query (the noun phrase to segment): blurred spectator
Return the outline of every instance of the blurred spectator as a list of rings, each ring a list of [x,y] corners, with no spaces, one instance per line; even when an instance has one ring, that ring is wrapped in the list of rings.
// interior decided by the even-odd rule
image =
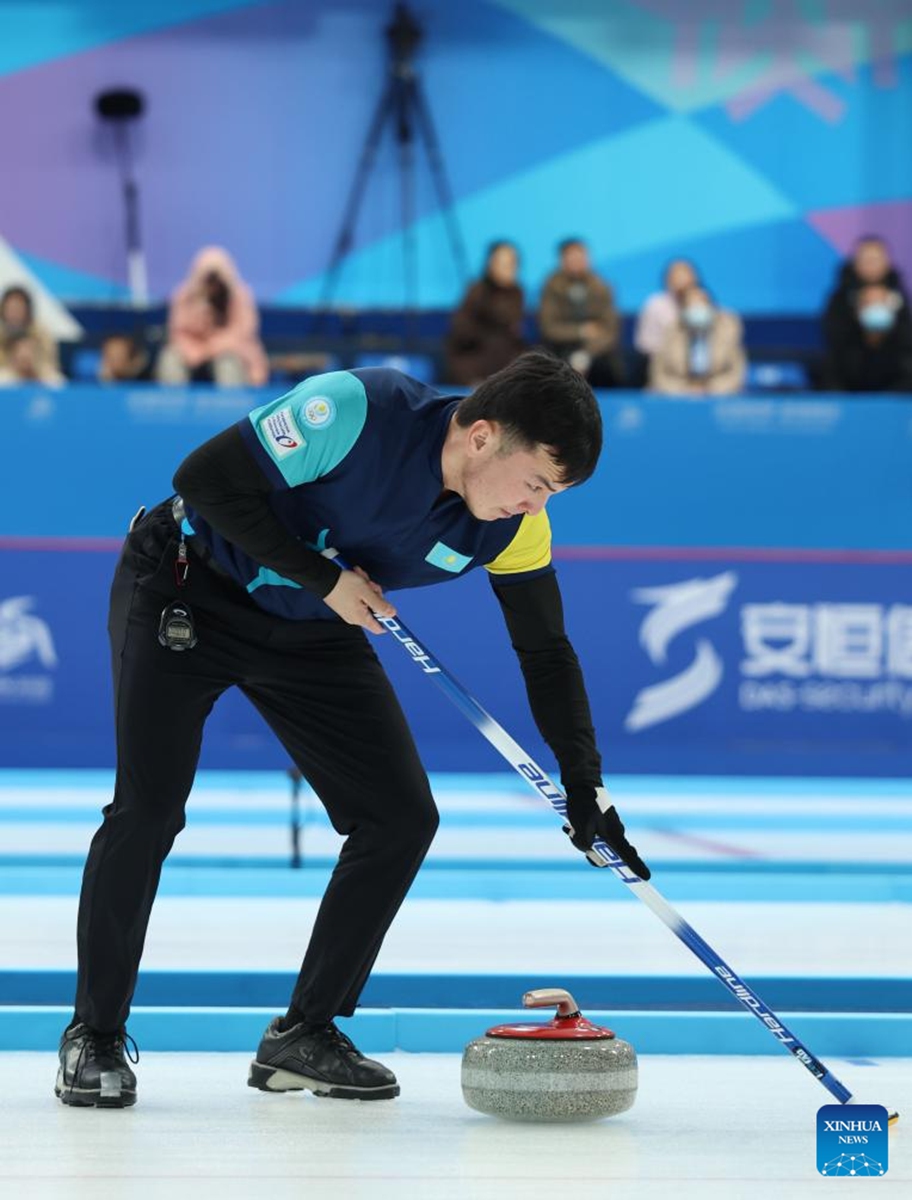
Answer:
[[[36,334],[28,331],[23,331],[6,336],[5,355],[3,364],[0,368],[0,385],[14,385],[33,382],[54,386],[63,385],[66,381],[60,371],[47,361],[44,345]]]
[[[685,259],[676,259],[668,263],[663,274],[664,291],[651,294],[645,302],[638,316],[634,334],[635,360],[630,380],[630,385],[642,387],[647,381],[649,359],[660,347],[667,332],[679,319],[681,299],[687,288],[699,282],[698,273],[692,263]]]
[[[841,334],[839,341],[829,345],[824,364],[824,386],[830,390],[853,392],[912,392],[912,319],[898,292],[883,283],[873,283],[859,288],[854,294],[855,304],[851,322],[840,322]]]
[[[18,351],[22,365],[26,365],[26,359],[33,361],[36,377],[45,382],[64,380],[60,372],[58,348],[50,332],[41,324],[35,320],[32,296],[26,288],[15,284],[7,288],[0,297],[0,369],[7,368],[11,343],[25,333],[32,339],[34,344],[30,348]],[[10,370],[15,374],[15,367]]]
[[[99,382],[148,381],[151,377],[151,366],[148,353],[128,334],[114,334],[107,337],[102,345],[98,373]]]
[[[198,254],[191,265],[189,275],[173,294],[169,314],[168,341],[158,358],[156,373],[160,382],[172,384],[194,381],[212,381],[222,386],[247,385],[260,386],[268,381],[268,360],[258,336],[259,319],[254,299],[249,287],[241,280],[230,254],[218,247],[208,247]]]
[[[840,268],[835,287],[828,298],[823,317],[823,329],[825,349],[824,385],[832,386],[827,380],[831,373],[830,364],[840,358],[841,349],[846,340],[857,345],[859,337],[858,296],[861,289],[871,285],[880,285],[889,290],[889,305],[898,313],[903,308],[908,316],[908,300],[901,275],[892,262],[889,250],[883,239],[875,235],[865,235],[858,240],[852,256]]]
[[[524,293],[517,280],[519,261],[517,248],[508,241],[496,241],[488,248],[483,276],[469,287],[453,316],[446,349],[447,378],[450,382],[473,387],[514,360],[525,348],[522,332]]]
[[[667,331],[661,346],[650,359],[649,388],[663,394],[682,396],[724,395],[737,393],[743,388],[746,371],[746,359],[742,343],[742,325],[738,316],[714,305],[708,292],[700,284],[693,284],[682,294],[679,320]]]
[[[828,347],[836,344],[844,331],[856,322],[857,293],[861,287],[873,284],[881,284],[897,294],[897,304],[907,304],[908,300],[901,275],[892,262],[889,249],[883,239],[875,235],[864,235],[856,244],[852,257],[843,263],[839,270],[836,284],[828,299],[823,319],[825,336]]]
[[[648,297],[639,314],[634,335],[634,347],[648,358],[660,348],[667,332],[679,320],[682,299],[688,288],[699,283],[698,273],[692,263],[685,259],[676,259],[669,263],[663,275],[664,290]]]
[[[587,245],[578,238],[569,238],[559,245],[560,264],[557,270],[547,279],[542,292],[538,318],[541,337],[547,348],[566,360],[595,387],[617,387],[623,379],[623,367],[620,351],[620,318],[614,304],[612,289],[591,270]]]

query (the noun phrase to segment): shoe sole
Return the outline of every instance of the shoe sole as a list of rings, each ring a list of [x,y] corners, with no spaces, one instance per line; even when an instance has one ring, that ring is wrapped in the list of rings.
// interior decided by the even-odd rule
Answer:
[[[79,1089],[66,1084],[61,1070],[58,1075],[54,1090],[56,1096],[63,1104],[74,1107],[123,1108],[135,1105],[137,1098],[136,1090]]]
[[[269,1066],[255,1061],[250,1064],[248,1086],[264,1091],[276,1093],[290,1091],[308,1090],[318,1097],[340,1099],[363,1100],[375,1100],[396,1098],[400,1093],[399,1084],[393,1084],[364,1088],[348,1085],[336,1085],[303,1074]]]

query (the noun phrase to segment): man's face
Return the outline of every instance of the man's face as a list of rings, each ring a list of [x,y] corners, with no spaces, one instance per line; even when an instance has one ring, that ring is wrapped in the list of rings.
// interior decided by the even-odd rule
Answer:
[[[589,269],[589,259],[587,247],[579,243],[575,243],[566,247],[562,254],[561,260],[563,271],[572,276],[577,277],[585,275]]]
[[[542,510],[550,497],[567,489],[567,484],[558,482],[559,470],[545,449],[539,446],[533,451],[514,447],[505,442],[499,427],[494,423],[478,420],[469,432],[469,449],[463,474],[463,498],[472,515],[481,520],[492,521],[520,514],[535,515]]]

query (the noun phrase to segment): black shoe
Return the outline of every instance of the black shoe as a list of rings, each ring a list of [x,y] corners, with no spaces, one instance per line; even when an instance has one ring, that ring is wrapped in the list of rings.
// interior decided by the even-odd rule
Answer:
[[[132,1044],[136,1057],[129,1056],[132,1063],[139,1062],[139,1053],[135,1043],[123,1029],[111,1034],[103,1034],[78,1021],[67,1028],[61,1038],[59,1050],[60,1062],[54,1092],[64,1104],[85,1107],[123,1108],[136,1103],[136,1077],[126,1062],[125,1053],[127,1040]]]
[[[256,1060],[251,1063],[247,1086],[274,1092],[309,1089],[317,1095],[335,1098],[366,1100],[392,1098],[399,1095],[400,1090],[394,1074],[380,1063],[364,1057],[349,1039],[331,1021],[317,1025],[299,1024],[284,1032],[280,1027],[280,1017],[269,1024],[259,1046]]]

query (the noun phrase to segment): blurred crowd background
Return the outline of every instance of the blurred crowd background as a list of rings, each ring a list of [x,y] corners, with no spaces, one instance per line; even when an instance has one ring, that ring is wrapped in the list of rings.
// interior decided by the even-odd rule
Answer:
[[[593,271],[586,241],[573,237],[560,242],[554,271],[544,280],[537,312],[527,313],[518,248],[507,239],[492,243],[479,278],[469,285],[437,346],[431,336],[417,353],[408,334],[390,335],[383,350],[374,337],[282,337],[270,355],[255,299],[227,251],[213,246],[200,251],[169,304],[166,326],[150,325],[140,316],[132,332],[106,330],[67,355],[68,374],[61,369],[60,349],[51,332],[36,316],[33,294],[22,284],[10,284],[0,298],[0,383],[10,385],[38,382],[59,387],[69,379],[115,383],[155,381],[164,385],[200,382],[226,386],[260,386],[343,365],[394,364],[427,380],[472,388],[526,350],[539,345],[568,360],[595,388],[644,388],[660,394],[687,397],[735,395],[747,390],[794,390],[808,387],[848,393],[912,392],[912,320],[904,281],[882,237],[866,234],[840,269],[820,320],[822,352],[757,363],[752,375],[740,316],[717,302],[695,263],[683,257],[670,261],[657,288],[633,319],[626,318],[631,338],[624,338],[625,318],[616,305],[612,284]]]

